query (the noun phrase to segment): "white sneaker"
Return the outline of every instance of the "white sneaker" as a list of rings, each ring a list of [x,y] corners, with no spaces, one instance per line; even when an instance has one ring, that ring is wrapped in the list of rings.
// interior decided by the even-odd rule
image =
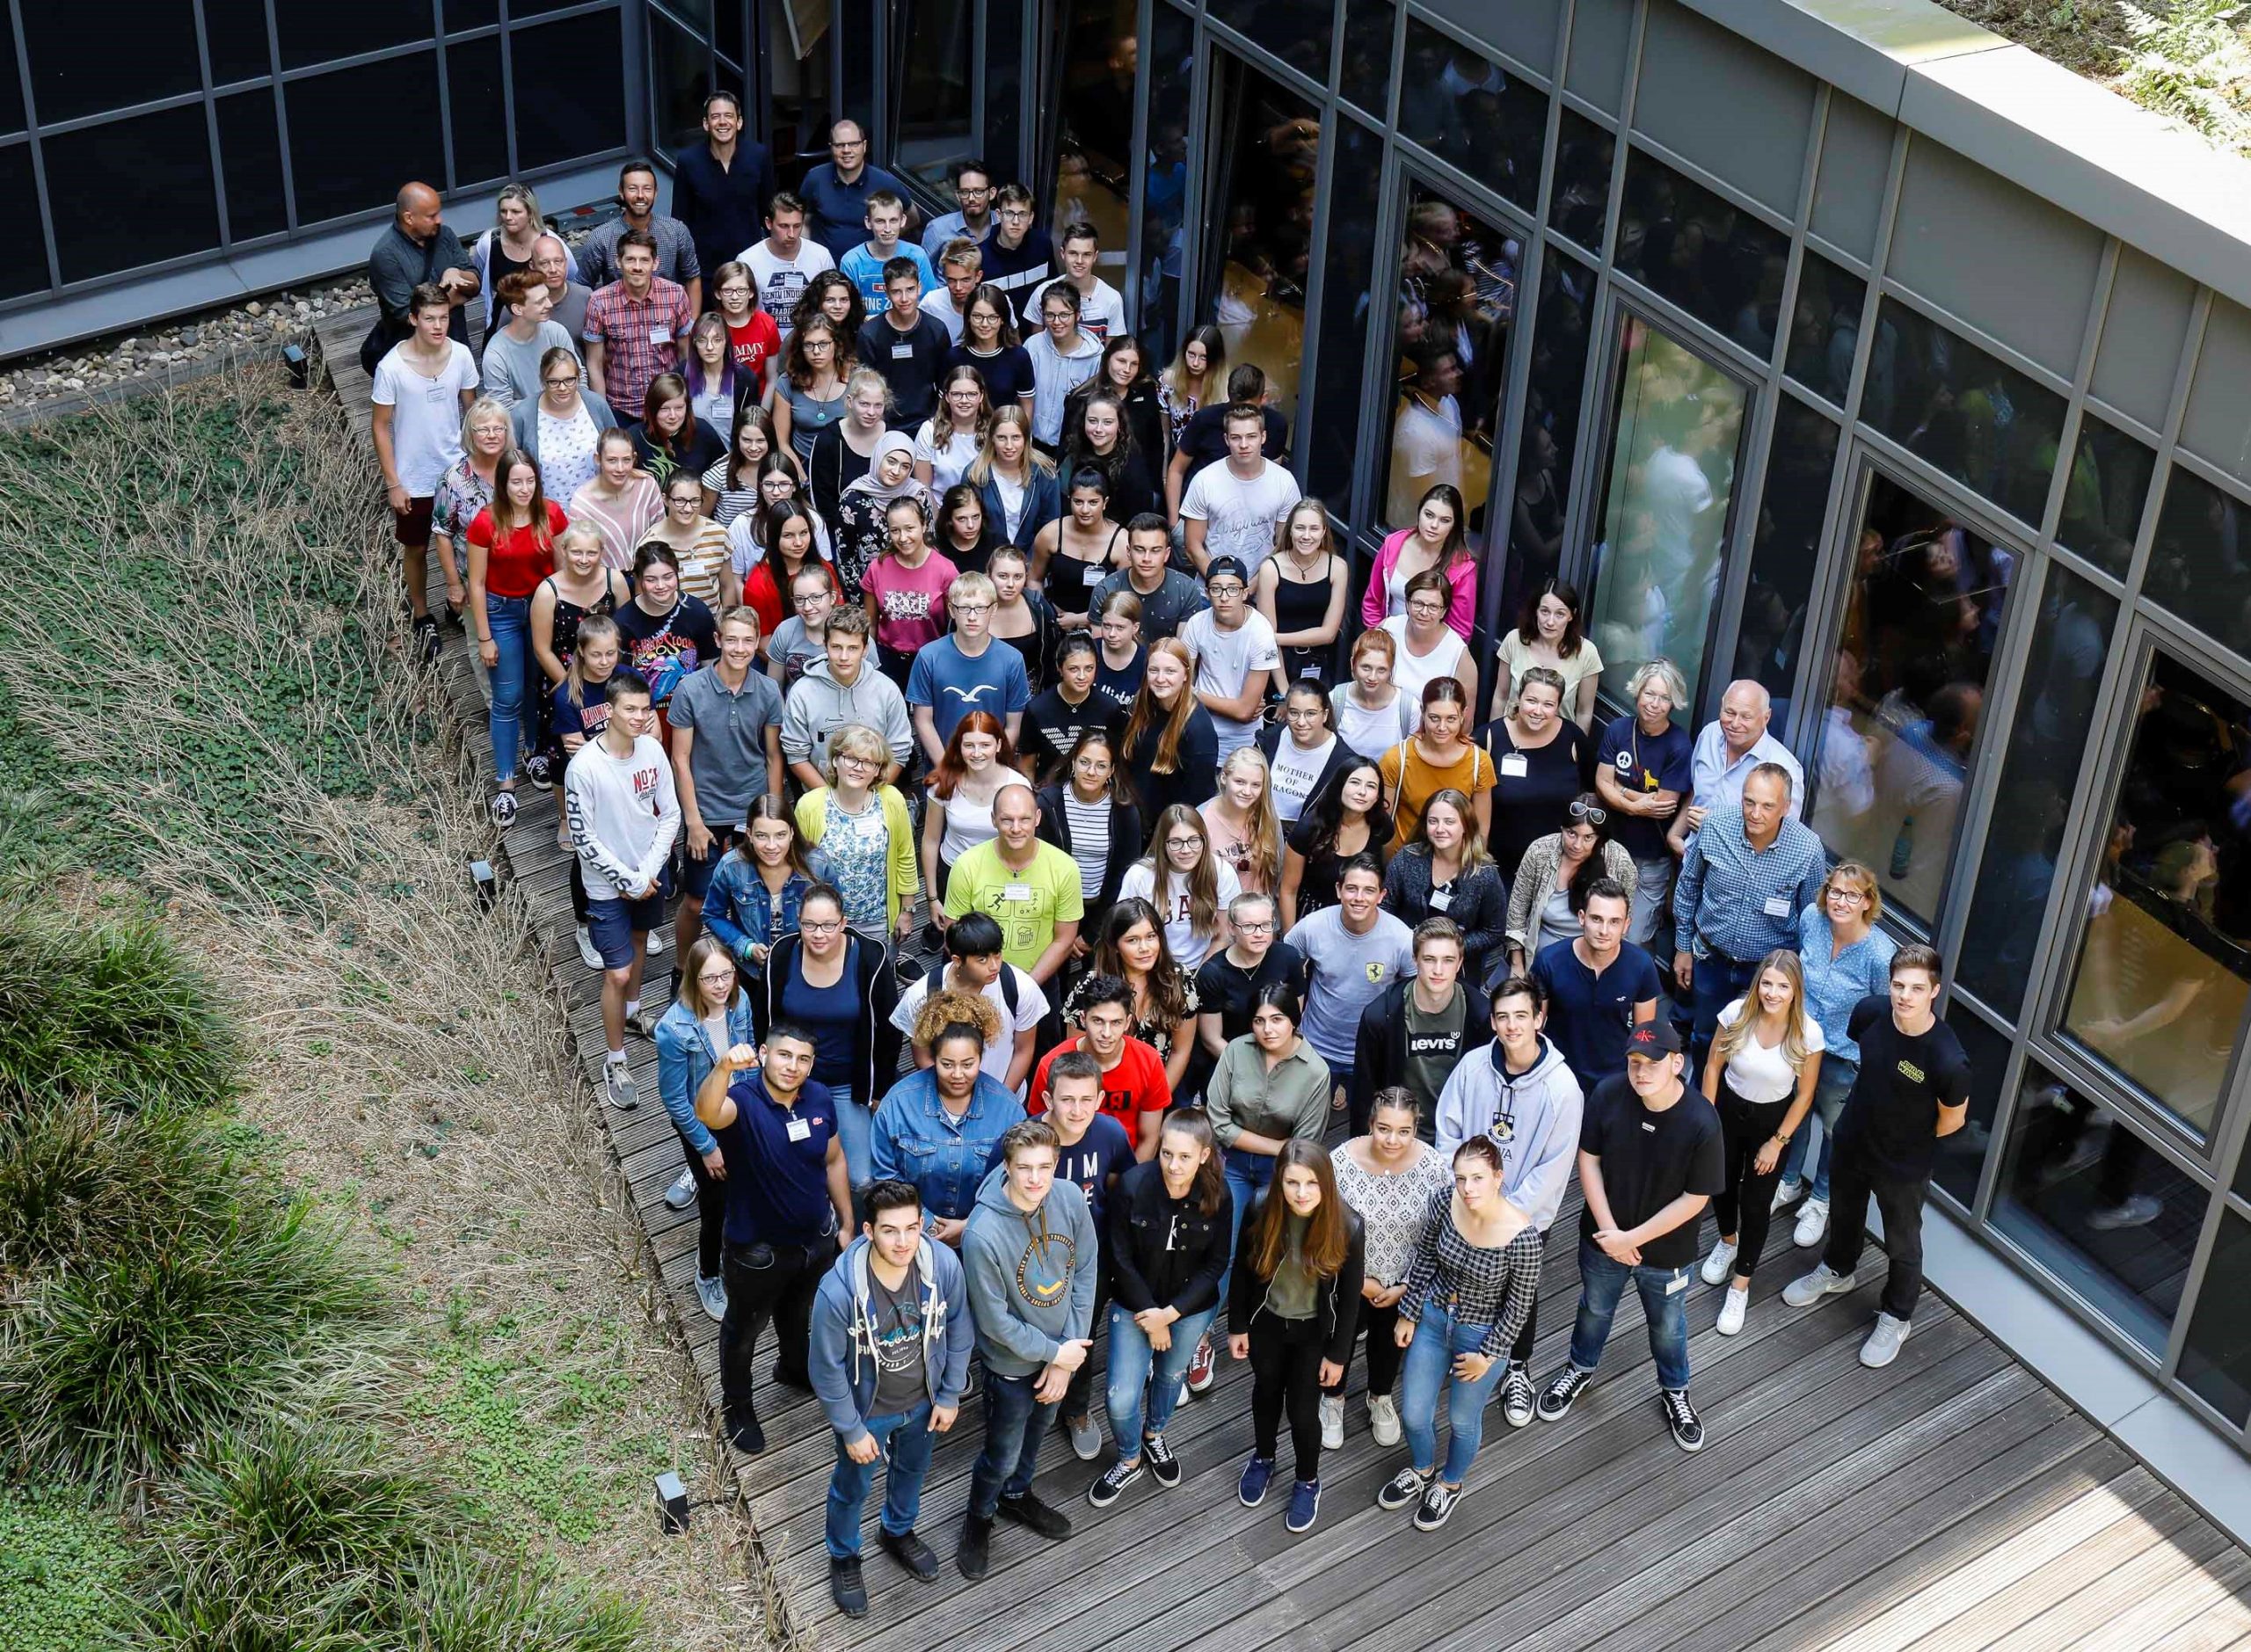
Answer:
[[[1700,1276],[1707,1285],[1717,1286],[1726,1283],[1738,1252],[1738,1245],[1723,1239],[1718,1241],[1702,1264]]]
[[[1770,1204],[1770,1213],[1779,1212],[1804,1196],[1807,1185],[1801,1180],[1785,1179],[1778,1183]]]
[[[1810,1306],[1826,1295],[1843,1293],[1854,1289],[1856,1277],[1852,1273],[1837,1274],[1823,1263],[1810,1273],[1791,1282],[1782,1292],[1782,1300],[1793,1308]]]
[[[1827,1234],[1830,1210],[1829,1200],[1812,1198],[1807,1201],[1800,1211],[1793,1232],[1793,1242],[1799,1248],[1810,1248],[1821,1243]]]
[[[1730,1288],[1725,1293],[1717,1317],[1716,1329],[1723,1335],[1738,1335],[1744,1326],[1749,1294],[1748,1289]]]
[[[652,930],[647,934],[645,944],[645,956],[652,957],[662,954],[667,949],[666,933],[660,928]]]
[[[1879,1369],[1892,1363],[1911,1330],[1910,1322],[1880,1312],[1877,1316],[1875,1326],[1860,1351],[1860,1361],[1865,1366]]]
[[[1388,1447],[1396,1445],[1402,1437],[1402,1429],[1394,1397],[1388,1395],[1371,1396],[1367,1404],[1371,1436],[1378,1445]],[[1324,1437],[1324,1449],[1328,1444]]]
[[[692,1171],[684,1168],[680,1175],[668,1188],[664,1197],[666,1204],[675,1211],[685,1210],[696,1202],[696,1192]]]
[[[1337,1451],[1343,1448],[1344,1441],[1344,1406],[1342,1397],[1323,1396],[1320,1401],[1319,1408],[1322,1447],[1324,1451]]]
[[[589,929],[585,924],[576,925],[575,935],[578,951],[585,966],[591,971],[601,971],[604,968],[602,957],[592,940]]]

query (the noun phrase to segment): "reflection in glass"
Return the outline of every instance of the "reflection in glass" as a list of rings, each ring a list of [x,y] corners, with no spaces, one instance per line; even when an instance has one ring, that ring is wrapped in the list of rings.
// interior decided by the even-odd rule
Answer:
[[[1075,0],[1063,11],[1067,32],[1061,62],[1060,127],[1053,185],[1050,234],[1059,239],[1062,227],[1080,220],[1093,224],[1101,240],[1097,274],[1115,286],[1126,286],[1134,78],[1140,62],[1135,8],[1131,0]]]
[[[1388,112],[1395,8],[1391,0],[1347,0],[1339,82],[1341,94],[1381,120]]]
[[[1730,678],[1757,680],[1774,696],[1774,719],[1784,724],[1804,638],[1804,630],[1839,434],[1834,423],[1794,397],[1784,396],[1779,404],[1754,536],[1752,563]]]
[[[1335,478],[1338,494],[1328,502],[1342,515],[1348,508],[1342,491],[1352,475],[1357,451],[1375,258],[1374,231],[1382,145],[1378,135],[1349,118],[1336,123],[1340,149],[1332,177],[1326,270],[1314,406],[1304,432],[1313,476]]]
[[[1793,379],[1839,407],[1845,404],[1863,310],[1867,283],[1809,250],[1803,254],[1784,370]]]
[[[593,154],[623,146],[625,142],[624,87],[621,76],[589,77],[583,73],[584,63],[620,49],[622,25],[619,11],[605,11],[581,14],[536,27],[511,29],[510,67],[520,93],[513,104],[518,167],[527,171],[584,154]],[[568,84],[575,89],[568,100],[548,95],[548,89]]]
[[[1184,262],[1184,212],[1189,180],[1187,159],[1188,112],[1194,71],[1194,23],[1171,6],[1159,4],[1154,11],[1148,101],[1148,141],[1143,190],[1141,299],[1133,313],[1152,371],[1172,360],[1176,352]]]
[[[47,126],[197,90],[201,78],[192,0],[138,0],[120,19],[130,21],[130,73],[121,73],[118,55],[89,32],[89,13],[74,5],[32,4],[22,7],[20,16],[38,117]],[[12,30],[11,33],[5,67],[15,69]],[[423,5],[421,34],[427,34],[428,9]],[[10,87],[11,100],[20,97],[19,87]],[[403,38],[414,38],[411,21]]]
[[[1788,237],[1741,208],[1637,150],[1629,154],[1614,266],[1762,359],[1773,349],[1787,264]]]
[[[827,139],[830,119],[834,0],[784,0],[758,8],[764,19],[773,127],[770,146],[784,187],[794,187],[812,163],[827,159]]]
[[[2042,919],[2054,879],[2070,806],[2080,788],[2091,743],[2087,737],[2117,612],[2117,601],[2066,567],[2051,564],[2049,568],[1976,884],[1970,916],[1956,964],[1956,980],[2012,1022],[2020,1017]]]
[[[2145,578],[2145,592],[2191,625],[2240,652],[2251,652],[2251,512],[2231,495],[2176,464],[2171,469]]]
[[[892,21],[895,77],[892,135],[893,169],[953,204],[949,169],[954,163],[973,156],[979,147],[972,129],[974,69],[974,0],[892,0]]]
[[[1514,317],[1521,248],[1514,237],[1418,186],[1405,213],[1396,339],[1400,356],[1381,522],[1386,528],[1410,526],[1426,490],[1442,483],[1463,492],[1474,540],[1482,547],[1499,398],[1505,383],[1508,338]]]
[[[2238,1425],[2251,1418],[2251,1299],[2241,1284],[2251,1274],[2251,1226],[2232,1210],[2224,1210],[2191,1315],[2177,1368],[2180,1382]]]
[[[2211,1127],[2251,987],[2251,841],[2245,796],[2251,784],[2251,706],[2166,653],[2151,656],[2124,772],[2087,896],[2063,1030],[2202,1135]]]
[[[2154,466],[2154,455],[2146,447],[2090,413],[2084,413],[2070,476],[2066,480],[2058,534],[2058,541],[2122,579],[2127,571]]]
[[[1967,1211],[1973,1205],[1983,1168],[1992,1142],[1992,1126],[2010,1054],[2010,1041],[1959,1001],[1950,1003],[1944,1019],[1962,1046],[1970,1066],[1970,1096],[1963,1129],[1939,1140],[1934,1165],[1934,1182]]]
[[[1862,401],[1862,417],[1925,460],[2029,524],[2039,523],[2059,443],[2065,403],[2055,393],[1888,296],[1879,307],[1879,329]]]
[[[2113,1110],[2028,1062],[1992,1207],[1994,1226],[2031,1252],[2109,1321],[2151,1353],[2161,1353],[2180,1301],[2205,1207],[2204,1194],[2147,1144]]]
[[[270,86],[215,98],[221,152],[222,180],[228,205],[229,237],[235,244],[287,229],[288,222],[275,97]]]
[[[1331,0],[1207,0],[1208,13],[1253,40],[1309,79],[1325,84],[1329,79],[1329,49],[1334,28]]]
[[[1544,253],[1526,381],[1515,491],[1510,517],[1509,552],[1497,613],[1505,617],[1519,615],[1528,593],[1559,571],[1567,503],[1575,466],[1577,433],[1587,371],[1590,315],[1596,287],[1592,272],[1550,241]]]
[[[1202,308],[1204,318],[1220,328],[1231,365],[1253,362],[1265,371],[1273,404],[1294,424],[1305,324],[1305,297],[1312,247],[1315,180],[1321,140],[1320,113],[1310,104],[1239,61],[1222,54],[1215,80],[1212,200],[1217,206],[1207,229],[1213,241],[1204,265],[1213,287]]]
[[[707,45],[651,9],[648,14],[649,71],[652,87],[652,115],[661,147],[669,152],[693,142],[701,132],[704,99],[710,89],[711,57]]]
[[[450,135],[457,187],[507,177],[509,167],[501,45],[498,33],[470,40],[452,42],[445,48],[448,98],[451,116]]]
[[[1615,135],[1567,106],[1560,117],[1557,153],[1548,218],[1552,227],[1584,248],[1597,251],[1601,244],[1606,217],[1616,145]]]
[[[399,57],[381,60],[285,83],[284,95],[291,173],[300,228],[339,215],[392,205],[401,179],[441,176],[444,162],[434,50]],[[385,151],[379,156],[372,152],[362,123],[335,119],[333,111],[376,109],[386,111]],[[603,16],[615,41],[615,14]]]
[[[1877,473],[1871,480],[1820,739],[1811,824],[1835,854],[1861,861],[1876,869],[1885,903],[1934,928],[1953,853],[1971,759],[1982,723],[1985,691],[2018,563],[2016,553],[1987,540],[1937,506]]]
[[[1405,29],[1405,60],[1398,128],[1401,134],[1520,206],[1530,207],[1536,202],[1546,118],[1547,97],[1526,82],[1513,78],[1473,47],[1453,40],[1410,16]]]
[[[1650,658],[1669,657],[1684,673],[1692,705],[1698,698],[1712,609],[1716,600],[1744,411],[1744,392],[1737,382],[1635,315],[1621,316],[1616,400],[1614,404],[1610,467],[1599,521],[1591,632],[1606,663],[1606,675],[1621,682]]]

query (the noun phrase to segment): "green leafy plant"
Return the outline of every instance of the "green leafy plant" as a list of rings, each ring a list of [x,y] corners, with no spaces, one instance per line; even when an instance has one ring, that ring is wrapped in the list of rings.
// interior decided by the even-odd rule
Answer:
[[[140,1244],[139,1235],[193,1225],[208,1227],[224,1222],[240,1191],[244,1172],[200,1118],[172,1113],[107,1113],[91,1096],[54,1101],[0,1119],[0,1285],[51,1266],[89,1263]]]
[[[123,1583],[131,1561],[130,1551],[116,1518],[57,1488],[0,1483],[0,1643],[13,1652],[80,1652],[110,1636],[122,1622],[125,1600]]]

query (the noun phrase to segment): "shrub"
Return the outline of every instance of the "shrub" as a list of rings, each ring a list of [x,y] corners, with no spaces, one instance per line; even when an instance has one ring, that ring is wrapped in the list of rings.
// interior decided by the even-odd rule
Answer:
[[[142,1234],[173,1231],[184,1224],[215,1225],[225,1221],[245,1175],[203,1122],[171,1113],[109,1115],[90,1096],[51,1103],[0,1118],[0,1285],[49,1266],[87,1264],[137,1244]]]
[[[455,1550],[436,1561],[408,1607],[412,1631],[398,1643],[399,1652],[632,1652],[642,1641],[642,1613],[611,1594],[599,1593],[518,1557],[501,1561],[473,1558]]]

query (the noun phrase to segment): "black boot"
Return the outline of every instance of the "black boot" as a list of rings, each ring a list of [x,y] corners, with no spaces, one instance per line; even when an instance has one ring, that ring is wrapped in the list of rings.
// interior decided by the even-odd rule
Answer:
[[[994,1523],[990,1517],[981,1518],[973,1513],[965,1516],[957,1554],[957,1565],[963,1576],[972,1582],[981,1581],[988,1572],[991,1535]]]
[[[870,1609],[863,1582],[862,1563],[858,1556],[842,1557],[831,1556],[829,1565],[832,1597],[839,1610],[849,1619],[864,1618]]]
[[[762,1428],[753,1409],[747,1405],[739,1408],[730,1408],[724,1415],[724,1427],[730,1445],[736,1450],[749,1455],[757,1455],[766,1449],[767,1442]]]
[[[998,1517],[1024,1526],[1052,1540],[1068,1539],[1074,1528],[1067,1516],[1030,1491],[1016,1496],[1002,1496],[998,1504]]]
[[[940,1568],[938,1559],[930,1547],[912,1531],[896,1536],[879,1528],[879,1545],[901,1565],[921,1581],[933,1582],[937,1579]]]

